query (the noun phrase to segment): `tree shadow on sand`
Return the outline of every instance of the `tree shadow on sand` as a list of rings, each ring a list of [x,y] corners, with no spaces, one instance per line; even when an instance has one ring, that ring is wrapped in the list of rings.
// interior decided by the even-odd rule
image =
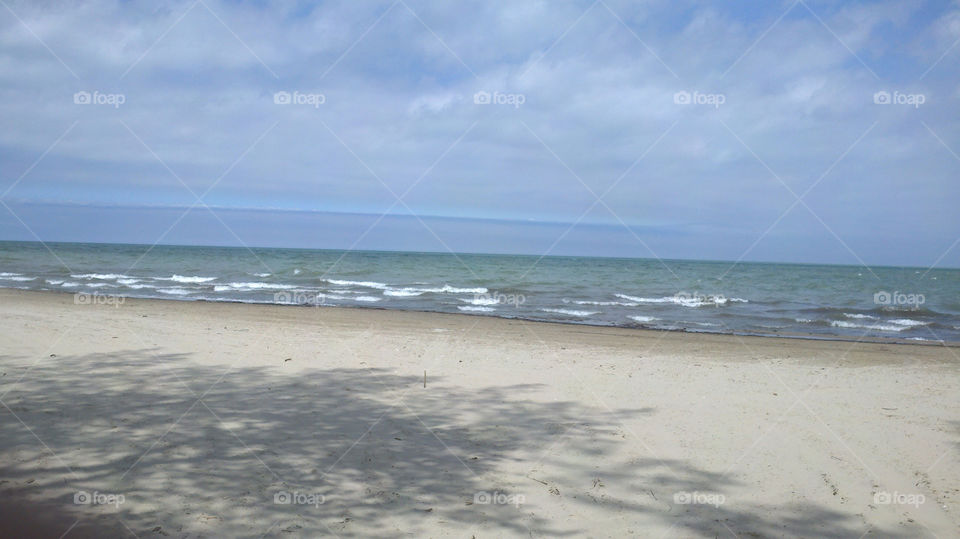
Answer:
[[[465,388],[434,378],[424,390],[422,378],[373,369],[300,369],[200,366],[184,355],[135,350],[118,353],[44,359],[17,382],[31,362],[0,357],[2,405],[0,409],[0,536],[61,537],[145,536],[380,536],[413,535],[500,536],[643,535],[644,523],[666,524],[678,536],[701,535],[859,537],[863,531],[849,516],[813,505],[777,509],[727,505],[677,505],[672,497],[679,492],[723,492],[737,486],[736,480],[674,460],[641,459],[618,463],[611,456],[623,439],[618,420],[656,412],[650,409],[605,410],[571,402],[534,401],[537,386]],[[610,518],[592,522],[577,520],[578,510],[588,507]],[[543,478],[530,475],[541,460],[549,460],[554,473]],[[606,493],[596,479],[599,469],[604,481],[629,487]],[[562,446],[575,462],[552,459],[551,449]],[[75,496],[84,492],[96,503],[75,503]],[[556,489],[559,481],[584,487]]]

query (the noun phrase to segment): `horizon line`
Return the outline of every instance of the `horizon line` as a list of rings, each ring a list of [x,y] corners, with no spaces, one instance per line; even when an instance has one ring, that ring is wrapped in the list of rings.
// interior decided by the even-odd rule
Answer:
[[[529,253],[463,252],[457,251],[415,251],[372,249],[352,249],[313,247],[293,247],[250,245],[173,244],[169,243],[134,243],[99,241],[63,241],[13,240],[0,238],[0,243],[19,243],[43,245],[52,244],[130,246],[143,247],[174,247],[230,249],[250,250],[254,249],[273,250],[323,251],[342,252],[440,255],[455,256],[493,256],[545,258],[568,258],[634,260],[657,262],[691,262],[732,264],[732,266],[750,264],[867,268],[919,269],[928,271],[945,270],[960,270],[960,267],[947,267],[905,266],[882,264],[869,265],[863,264],[853,264],[743,260],[738,261],[709,259],[641,257],[593,255],[564,255]]]

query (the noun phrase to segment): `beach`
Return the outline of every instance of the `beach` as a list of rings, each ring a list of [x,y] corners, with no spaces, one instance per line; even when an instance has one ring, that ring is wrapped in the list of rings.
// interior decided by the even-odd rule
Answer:
[[[112,536],[227,537],[405,536],[446,537],[573,536],[606,537],[954,537],[960,535],[960,348],[935,344],[902,344],[705,334],[538,322],[469,315],[370,309],[117,298],[77,303],[75,294],[0,289],[0,422],[0,536],[85,537]]]

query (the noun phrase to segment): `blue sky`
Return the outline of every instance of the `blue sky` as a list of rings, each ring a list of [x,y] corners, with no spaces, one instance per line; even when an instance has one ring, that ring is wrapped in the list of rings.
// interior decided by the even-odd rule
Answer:
[[[0,239],[384,249],[880,264],[960,266],[960,124],[960,2],[623,2],[277,2],[89,2],[54,9],[10,0],[0,10],[0,117]]]

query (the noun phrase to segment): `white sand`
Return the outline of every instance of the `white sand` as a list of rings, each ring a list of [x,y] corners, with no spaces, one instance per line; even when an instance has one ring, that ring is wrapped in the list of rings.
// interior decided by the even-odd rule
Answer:
[[[657,537],[960,537],[960,350],[954,348],[698,335],[508,321],[483,317],[362,310],[129,300],[119,307],[75,305],[70,295],[0,290],[0,535],[91,537],[134,533],[141,537],[379,536],[482,537],[528,536]],[[78,490],[105,496],[123,494],[122,505],[73,504]],[[276,494],[298,492],[300,501],[323,504],[276,504]],[[500,503],[482,504],[484,491]],[[684,496],[705,503],[683,504]]]

